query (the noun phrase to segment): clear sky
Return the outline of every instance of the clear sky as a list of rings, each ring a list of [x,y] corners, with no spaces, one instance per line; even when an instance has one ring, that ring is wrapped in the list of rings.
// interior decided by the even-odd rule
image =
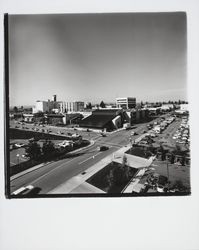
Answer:
[[[116,97],[136,97],[138,101],[157,101],[186,99],[186,14],[182,12],[175,12],[171,13],[141,13],[87,14],[41,15],[9,15],[10,91],[10,105],[33,105],[36,100],[49,100],[53,94],[57,94],[58,100],[67,101],[90,101],[95,103],[103,100],[107,102],[114,102]]]

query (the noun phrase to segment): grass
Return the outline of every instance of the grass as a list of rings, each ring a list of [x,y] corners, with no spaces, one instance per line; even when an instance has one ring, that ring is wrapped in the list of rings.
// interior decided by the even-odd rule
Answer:
[[[88,179],[87,182],[96,187],[108,193],[121,193],[122,191],[129,182],[133,177],[137,171],[137,169],[132,168],[125,165],[125,167],[121,164],[114,162],[112,162]]]

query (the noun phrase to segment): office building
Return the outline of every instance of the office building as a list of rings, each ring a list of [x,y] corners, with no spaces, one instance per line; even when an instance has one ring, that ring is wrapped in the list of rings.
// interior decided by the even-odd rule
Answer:
[[[61,113],[70,112],[76,112],[83,111],[84,109],[84,102],[78,101],[74,101],[76,102],[60,102],[59,107]]]
[[[131,109],[136,107],[136,98],[130,97],[125,97],[123,98],[116,98],[116,107],[119,108],[127,109]]]

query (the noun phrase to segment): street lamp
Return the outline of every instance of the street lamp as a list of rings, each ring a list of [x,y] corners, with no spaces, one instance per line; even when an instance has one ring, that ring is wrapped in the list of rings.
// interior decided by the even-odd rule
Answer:
[[[16,155],[18,160],[18,166],[19,164],[19,156],[21,155],[18,154]]]
[[[167,170],[168,184],[168,192],[169,190],[169,161],[168,156],[166,161],[167,165]]]

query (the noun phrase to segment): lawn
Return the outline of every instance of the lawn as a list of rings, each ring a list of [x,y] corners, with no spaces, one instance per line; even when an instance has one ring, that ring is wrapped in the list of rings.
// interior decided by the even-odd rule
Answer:
[[[125,167],[121,164],[114,162],[112,162],[99,171],[87,180],[88,183],[108,193],[121,193],[122,191],[129,182],[133,177],[137,171],[137,169],[132,168],[125,165]]]

